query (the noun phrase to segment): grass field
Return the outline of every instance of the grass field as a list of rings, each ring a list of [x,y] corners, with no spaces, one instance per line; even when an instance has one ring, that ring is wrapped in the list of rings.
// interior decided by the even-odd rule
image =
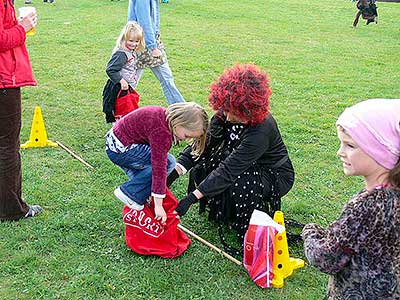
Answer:
[[[126,20],[127,1],[91,0],[59,0],[53,5],[33,0],[39,15],[37,34],[26,41],[38,86],[23,88],[23,123],[21,142],[28,141],[34,107],[41,106],[49,139],[60,141],[95,167],[93,172],[59,148],[28,149],[21,151],[23,163],[23,195],[27,203],[43,205],[44,213],[36,219],[0,223],[0,299],[133,299],[137,300],[176,299],[285,299],[296,300],[323,299],[328,277],[308,265],[287,278],[283,289],[260,290],[250,279],[244,270],[195,241],[181,257],[171,260],[136,255],[125,246],[121,213],[122,206],[113,196],[112,190],[125,179],[125,175],[108,160],[104,152],[104,135],[109,128],[101,111],[101,95],[106,76],[104,70],[117,36]],[[326,226],[337,217],[343,204],[363,185],[360,178],[345,178],[335,153],[338,146],[334,122],[345,107],[368,98],[400,98],[399,26],[400,3],[378,3],[380,17],[379,24],[364,25],[363,20],[356,29],[351,27],[356,10],[353,2],[344,0],[328,2],[313,0],[294,1],[290,0],[229,1],[225,0],[170,0],[169,4],[161,4],[161,29],[176,83],[186,100],[200,103],[206,106],[210,83],[226,68],[235,63],[253,62],[270,75],[273,90],[272,111],[278,122],[296,170],[296,183],[291,192],[283,198],[283,210],[287,216],[303,222],[317,222]],[[158,83],[148,69],[138,86],[142,105],[167,105]],[[216,245],[220,246],[216,228],[193,208],[181,223]],[[172,190],[179,197],[184,196],[184,178]],[[301,244],[290,248],[293,257],[304,257]],[[23,5],[23,0],[15,0],[17,7]]]

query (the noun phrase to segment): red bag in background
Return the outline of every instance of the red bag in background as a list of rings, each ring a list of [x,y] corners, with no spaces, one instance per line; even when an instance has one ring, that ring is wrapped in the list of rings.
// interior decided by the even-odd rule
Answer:
[[[114,117],[117,121],[118,120],[127,114],[140,107],[139,106],[138,104],[139,102],[140,96],[130,85],[128,89],[129,90],[120,90],[117,95],[114,108]]]
[[[243,264],[252,280],[259,286],[263,288],[271,287],[273,278],[273,267],[274,245],[275,235],[279,232],[283,231],[284,227],[275,222],[268,214],[257,210],[254,210],[250,220],[249,226],[244,239],[244,251]]]
[[[163,201],[163,206],[167,214],[167,218],[166,225],[162,225],[160,221],[154,219],[154,203],[152,200],[150,207],[146,205],[143,210],[139,211],[124,206],[123,211],[123,221],[125,224],[125,236],[126,244],[136,253],[144,255],[154,255],[166,258],[173,258],[181,255],[189,246],[191,241],[186,234],[177,228],[180,221],[176,218],[177,214],[173,213],[178,203],[174,195],[167,188],[166,195]]]

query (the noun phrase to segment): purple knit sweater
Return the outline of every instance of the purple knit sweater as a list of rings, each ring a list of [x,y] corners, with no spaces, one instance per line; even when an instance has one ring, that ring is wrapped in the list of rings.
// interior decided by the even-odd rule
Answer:
[[[158,106],[146,106],[133,111],[116,123],[113,128],[113,132],[124,146],[128,146],[132,144],[148,144],[151,148],[152,182],[152,194],[161,198],[165,197],[167,169],[167,160],[168,152],[172,146],[173,136],[166,120],[166,109]]]

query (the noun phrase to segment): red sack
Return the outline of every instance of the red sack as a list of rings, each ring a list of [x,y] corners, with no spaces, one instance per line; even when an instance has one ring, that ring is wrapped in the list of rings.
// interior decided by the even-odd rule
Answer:
[[[244,253],[243,264],[252,280],[259,286],[263,288],[271,287],[273,278],[273,264],[274,246],[275,234],[284,230],[283,226],[278,224],[269,217],[266,213],[256,210],[255,209],[251,217],[249,226],[244,239]]]
[[[173,258],[181,255],[189,246],[191,241],[186,234],[177,228],[179,221],[176,217],[176,213],[173,213],[178,203],[174,195],[167,189],[166,196],[163,201],[163,206],[167,214],[167,218],[166,225],[163,226],[160,221],[154,219],[154,203],[152,200],[150,207],[146,205],[143,210],[139,211],[124,206],[123,211],[123,221],[125,224],[125,238],[127,246],[137,253],[144,255],[154,255],[166,258]]]
[[[139,104],[140,95],[133,88],[129,86],[128,90],[120,90],[117,95],[114,108],[114,118],[117,120],[121,118],[139,107],[138,102]]]

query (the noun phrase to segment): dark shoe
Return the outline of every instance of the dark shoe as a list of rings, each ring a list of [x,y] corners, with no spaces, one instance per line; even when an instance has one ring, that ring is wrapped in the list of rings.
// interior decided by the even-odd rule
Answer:
[[[26,218],[33,217],[38,215],[42,212],[42,208],[38,205],[29,205],[29,210],[24,217]]]
[[[23,3],[28,4],[32,4],[32,1],[30,0],[25,0],[25,2]]]

